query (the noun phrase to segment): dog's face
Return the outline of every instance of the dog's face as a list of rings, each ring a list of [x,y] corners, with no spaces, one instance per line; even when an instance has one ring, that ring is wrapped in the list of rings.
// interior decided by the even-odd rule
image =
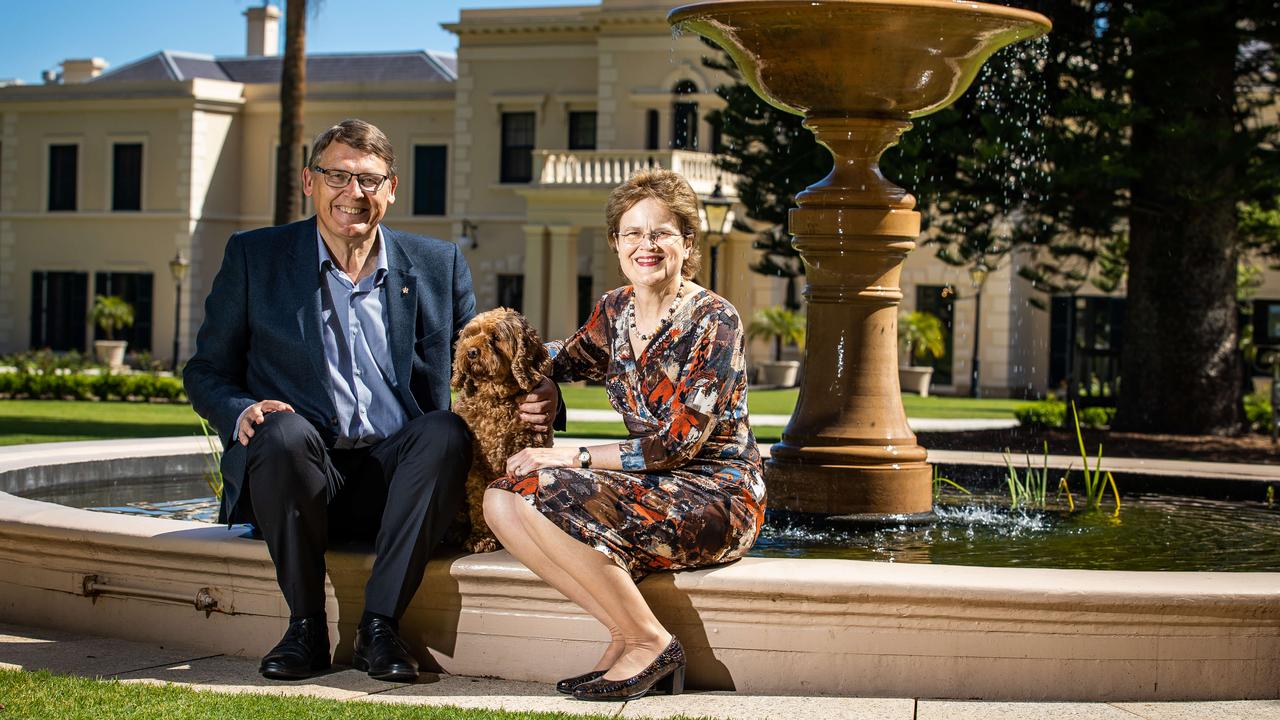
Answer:
[[[483,389],[497,395],[506,396],[529,391],[539,384],[549,369],[549,359],[537,333],[520,313],[506,308],[497,308],[477,315],[462,329],[456,345],[452,377],[452,387],[469,395]]]

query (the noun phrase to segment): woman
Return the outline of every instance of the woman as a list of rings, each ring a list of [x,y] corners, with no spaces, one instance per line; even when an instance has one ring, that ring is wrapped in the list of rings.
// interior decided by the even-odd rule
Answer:
[[[491,484],[484,498],[485,519],[500,541],[521,562],[607,627],[612,641],[591,672],[558,682],[557,689],[584,700],[627,700],[642,696],[660,682],[676,694],[683,689],[685,661],[682,645],[656,619],[634,583],[651,571],[713,565],[738,559],[752,546],[763,524],[765,496],[759,454],[748,422],[744,335],[739,316],[729,302],[692,282],[700,263],[695,237],[699,222],[697,198],[682,177],[665,169],[639,172],[612,192],[606,210],[609,239],[630,284],[605,294],[585,325],[567,341],[548,343],[555,380],[603,380],[612,404],[623,416],[631,437],[625,441],[580,448],[527,448],[508,459],[507,475]]]

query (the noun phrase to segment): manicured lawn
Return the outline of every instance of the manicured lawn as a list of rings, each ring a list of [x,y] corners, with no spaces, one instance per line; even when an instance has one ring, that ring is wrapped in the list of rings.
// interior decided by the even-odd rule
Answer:
[[[202,720],[210,718],[253,720],[500,720],[605,720],[609,715],[573,716],[561,713],[508,712],[447,707],[405,706],[383,703],[325,700],[306,697],[284,697],[259,694],[225,694],[194,690],[177,686],[157,686],[54,675],[47,672],[0,670],[0,717],[29,720],[145,720]]]
[[[200,435],[201,431],[197,417],[188,405],[111,402],[0,400],[0,445],[82,440]],[[908,417],[925,418],[1011,418],[1015,407],[1025,401],[1001,399],[980,399],[903,395]],[[753,391],[749,395],[750,411],[756,415],[789,415],[795,407],[798,389]],[[562,388],[566,404],[574,409],[611,409],[602,386]],[[570,422],[566,435],[588,437],[626,437],[622,423]],[[773,442],[780,439],[782,426],[753,425],[758,441]]]
[[[0,445],[63,441],[200,435],[202,431],[197,417],[189,405],[84,401],[0,400]]]

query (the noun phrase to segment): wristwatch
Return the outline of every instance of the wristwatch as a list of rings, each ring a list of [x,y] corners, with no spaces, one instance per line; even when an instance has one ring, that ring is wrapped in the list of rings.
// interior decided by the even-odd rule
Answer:
[[[578,451],[578,461],[581,468],[589,468],[591,463],[591,455],[589,451],[586,447],[580,447]]]

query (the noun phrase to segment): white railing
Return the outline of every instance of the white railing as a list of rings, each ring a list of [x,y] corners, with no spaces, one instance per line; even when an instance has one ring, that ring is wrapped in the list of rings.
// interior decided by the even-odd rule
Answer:
[[[543,150],[533,152],[535,185],[550,188],[565,188],[618,185],[640,169],[659,167],[673,170],[684,176],[695,192],[701,195],[709,195],[719,181],[723,195],[736,196],[735,177],[717,168],[713,154],[681,150],[651,151],[621,150]]]

